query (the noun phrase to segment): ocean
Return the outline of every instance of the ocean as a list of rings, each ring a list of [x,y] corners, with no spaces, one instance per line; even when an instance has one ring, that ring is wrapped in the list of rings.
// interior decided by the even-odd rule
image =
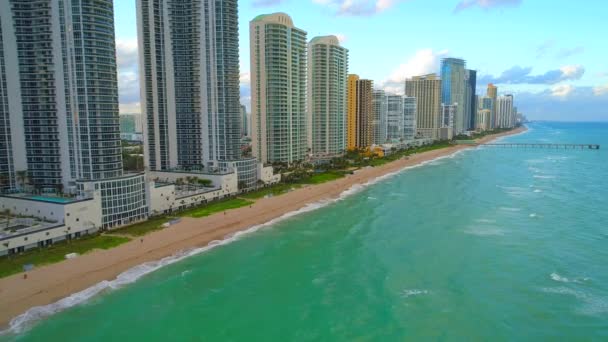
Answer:
[[[522,340],[608,340],[608,123],[559,123],[543,122],[529,124],[529,132],[505,138],[502,142],[581,143],[602,144],[603,150],[504,149],[487,147],[469,150],[352,189],[337,201],[312,205],[303,212],[234,239],[228,243],[189,257],[144,267],[158,269],[131,283],[127,273],[119,282],[88,299],[91,291],[61,303],[31,312],[0,339],[14,341],[202,340],[207,341],[279,341]],[[70,306],[43,319],[32,319],[64,306]]]

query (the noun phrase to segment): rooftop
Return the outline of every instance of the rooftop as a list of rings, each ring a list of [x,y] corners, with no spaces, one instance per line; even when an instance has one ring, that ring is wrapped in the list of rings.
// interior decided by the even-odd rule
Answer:
[[[1,195],[1,197],[13,198],[18,199],[49,203],[56,204],[69,204],[91,199],[90,197],[81,197],[83,196],[75,197],[70,197],[58,195],[44,194],[38,195],[26,193],[18,193],[14,194]]]

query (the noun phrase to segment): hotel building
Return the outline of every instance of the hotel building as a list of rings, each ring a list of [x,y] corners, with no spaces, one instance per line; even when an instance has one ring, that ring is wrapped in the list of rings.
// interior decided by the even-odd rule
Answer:
[[[417,76],[406,80],[405,85],[406,96],[416,98],[417,104],[417,114],[416,119],[417,129],[417,133],[426,138],[435,139],[439,139],[439,129],[441,125],[441,113],[442,109],[441,104],[441,89],[442,83],[436,74],[427,74],[429,75]]]
[[[44,200],[44,194],[68,194],[73,199],[83,200],[100,196],[101,218],[95,228],[111,228],[144,219],[149,215],[144,192],[144,178],[142,174],[123,174],[118,109],[118,97],[113,4],[112,0],[80,1],[74,0],[52,1],[5,0],[0,3],[0,112],[2,131],[0,147],[0,171],[4,192],[35,192],[41,195],[36,199],[22,195],[24,201]],[[12,209],[23,215],[16,206]]]
[[[291,18],[285,12],[257,16],[250,23],[251,81],[252,153],[261,163],[279,163],[290,164],[305,160],[307,149],[306,91],[307,83],[307,33],[295,27]]]
[[[307,93],[308,99],[308,144],[313,158],[324,158],[342,155],[346,149],[346,119],[347,104],[346,93],[348,69],[348,49],[341,47],[337,36],[325,36],[323,37],[316,37],[311,40],[308,47],[308,89]]]
[[[384,144],[387,140],[387,115],[388,107],[387,96],[384,90],[378,89],[373,90],[373,105],[372,134],[372,144],[377,145]]]
[[[349,75],[347,92],[348,102],[349,127],[348,131],[349,149],[366,149],[372,145],[373,129],[373,81],[364,79],[359,79],[358,75]]]
[[[446,104],[455,105],[454,125],[453,126],[455,135],[462,134],[468,130],[468,117],[465,112],[466,108],[466,63],[463,59],[449,58],[444,58],[441,62],[442,96],[442,103]]]

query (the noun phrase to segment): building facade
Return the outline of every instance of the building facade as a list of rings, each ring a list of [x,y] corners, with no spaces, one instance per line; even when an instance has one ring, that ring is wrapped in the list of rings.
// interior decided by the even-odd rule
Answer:
[[[466,89],[466,63],[464,60],[455,58],[444,58],[441,62],[442,96],[442,103],[447,104],[454,104],[456,108],[453,128],[456,135],[461,134],[467,131],[469,123],[468,116],[465,112],[466,110],[466,100],[467,96]]]
[[[347,100],[346,96],[348,68],[348,50],[341,46],[336,36],[325,36],[323,37],[316,37],[311,40],[308,47],[308,134],[308,146],[313,157],[328,157],[342,155],[346,149],[346,142]]]
[[[486,96],[492,99],[493,106],[491,109],[492,113],[491,118],[491,129],[497,127],[497,112],[496,107],[498,92],[498,88],[492,84],[490,82],[487,87],[487,91]]]
[[[249,137],[250,135],[250,128],[249,117],[247,111],[246,106],[242,105],[240,106],[241,120],[241,135]]]
[[[347,147],[348,150],[354,150],[358,147],[356,145],[357,137],[357,83],[360,79],[358,75],[354,74],[349,74],[347,80]]]
[[[398,141],[402,139],[404,135],[404,105],[403,96],[399,95],[389,94],[387,97],[387,141]]]
[[[414,140],[417,136],[416,116],[417,110],[417,102],[416,98],[412,97],[403,97],[403,110],[404,108],[403,117],[403,139],[408,141],[410,140]]]
[[[467,130],[474,130],[476,126],[475,122],[477,114],[477,98],[476,94],[477,78],[477,71],[475,70],[466,69],[465,74],[465,80],[466,84],[465,89],[465,124]]]
[[[305,160],[307,149],[306,91],[307,77],[307,33],[295,27],[291,18],[285,12],[257,16],[250,23],[251,78],[252,104],[251,112],[252,122],[252,151],[254,156],[263,163],[283,163],[289,164]]]
[[[141,101],[145,119],[144,127],[146,164],[152,170],[164,170],[176,168],[214,168],[221,161],[237,160],[241,157],[240,142],[242,126],[241,119],[239,74],[238,7],[237,0],[216,1],[212,0],[137,0],[141,74]]]
[[[360,79],[357,75],[349,75],[347,92],[348,104],[348,149],[364,149],[372,146],[373,130],[373,81],[364,79]]]
[[[373,109],[372,130],[373,134],[372,139],[372,144],[379,145],[385,143],[387,140],[387,115],[388,107],[387,96],[384,90],[378,89],[373,90]]]
[[[515,117],[513,109],[513,95],[505,95],[497,98],[496,107],[496,128],[510,128],[514,127],[515,123]]]
[[[441,123],[441,113],[442,109],[441,105],[442,91],[441,89],[442,85],[441,81],[436,74],[427,74],[429,75],[417,76],[406,80],[405,84],[406,96],[416,98],[417,102],[417,113],[416,117],[417,133],[426,138],[435,139],[439,139],[439,130]]]
[[[1,52],[1,88],[0,107],[9,110],[10,138],[4,137],[12,152],[0,154],[0,163],[6,163],[4,178],[10,178],[4,190],[27,192],[68,194],[83,197],[83,185],[92,186],[101,182],[111,182],[122,189],[136,183],[143,186],[143,178],[136,175],[123,174],[119,119],[116,57],[113,4],[112,0],[82,1],[78,0],[42,1],[11,0],[0,2]],[[147,218],[145,201],[137,203],[137,208],[123,204],[132,194],[123,191],[111,200],[120,207],[113,213],[122,217],[123,222]],[[104,223],[110,219],[107,213],[109,199],[102,194],[101,199]],[[133,211],[140,213],[132,216]]]

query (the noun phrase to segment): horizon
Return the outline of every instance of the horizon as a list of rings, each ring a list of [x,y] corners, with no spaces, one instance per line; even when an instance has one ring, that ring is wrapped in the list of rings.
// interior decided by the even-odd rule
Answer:
[[[573,3],[560,3],[559,8],[546,0],[532,2],[528,0],[437,0],[432,3],[415,0],[365,0],[351,1],[329,0],[248,0],[239,2],[239,45],[241,84],[241,103],[249,108],[250,96],[249,73],[249,21],[259,14],[285,12],[293,18],[295,26],[308,32],[307,40],[324,35],[336,35],[349,51],[349,72],[374,81],[374,87],[402,94],[404,78],[429,73],[439,73],[439,62],[444,57],[463,58],[467,63],[467,68],[478,71],[477,95],[484,95],[487,83],[497,84],[500,94],[513,93],[518,110],[531,120],[572,121],[608,121],[608,113],[603,108],[608,108],[608,67],[604,66],[601,56],[608,55],[608,46],[594,43],[602,40],[601,31],[594,22],[601,22],[601,13],[608,11],[608,4],[597,0],[588,1],[584,7]],[[115,2],[116,33],[121,113],[139,113],[139,91],[137,31],[135,0]],[[406,43],[394,42],[404,34],[395,32],[394,27],[406,27],[408,23],[422,32],[403,39]],[[431,15],[437,28],[423,30]],[[494,42],[490,50],[484,44],[493,37]],[[565,21],[577,25],[576,33]],[[483,30],[484,25],[495,27],[493,31]],[[370,63],[371,58],[378,63]]]

